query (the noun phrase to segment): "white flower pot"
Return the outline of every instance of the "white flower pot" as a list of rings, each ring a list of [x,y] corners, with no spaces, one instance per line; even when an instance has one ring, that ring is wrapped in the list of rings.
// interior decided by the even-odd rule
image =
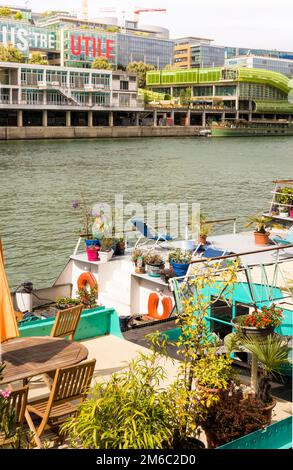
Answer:
[[[107,262],[112,258],[114,251],[112,250],[108,251],[100,251],[99,253],[100,261],[103,262]]]

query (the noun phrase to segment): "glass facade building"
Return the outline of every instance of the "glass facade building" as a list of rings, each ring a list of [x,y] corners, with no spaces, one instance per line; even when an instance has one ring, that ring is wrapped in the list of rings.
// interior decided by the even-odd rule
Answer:
[[[225,58],[225,48],[220,46],[206,45],[199,44],[197,45],[191,46],[190,51],[190,66],[198,68],[223,66]]]
[[[137,35],[121,34],[120,33],[116,35],[117,37],[117,64],[126,67],[130,62],[137,61],[141,61],[154,66],[159,69],[171,64],[173,59],[173,50],[174,44],[172,40],[159,39],[151,37],[146,37]]]
[[[225,66],[232,67],[243,67],[263,69],[270,70],[276,72],[281,73],[289,77],[293,77],[293,60],[289,60],[281,59],[266,57],[259,57],[250,56],[246,57],[238,57],[230,59],[226,59]]]

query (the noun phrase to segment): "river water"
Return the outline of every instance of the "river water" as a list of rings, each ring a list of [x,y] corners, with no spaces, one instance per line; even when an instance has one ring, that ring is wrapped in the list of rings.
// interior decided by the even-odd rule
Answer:
[[[246,216],[267,208],[273,179],[293,178],[293,139],[289,137],[267,137],[263,138],[161,138],[98,140],[30,141],[0,142],[0,233],[4,246],[5,263],[11,288],[26,280],[31,280],[37,288],[50,285],[62,269],[77,240],[80,226],[80,219],[72,207],[72,201],[80,198],[81,193],[91,204],[102,201],[112,204],[115,194],[123,194],[125,202],[136,202],[144,204],[148,202],[163,203],[198,202],[209,218],[236,216],[241,217],[238,230],[242,228]]]

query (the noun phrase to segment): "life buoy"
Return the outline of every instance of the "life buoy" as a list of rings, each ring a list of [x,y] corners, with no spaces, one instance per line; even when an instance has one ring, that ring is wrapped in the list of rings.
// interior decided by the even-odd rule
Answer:
[[[162,320],[168,318],[172,312],[173,306],[172,298],[168,296],[164,296],[162,299],[163,313],[161,314],[158,313],[158,309],[159,301],[160,299],[158,294],[156,293],[152,293],[149,295],[148,304],[148,317],[154,319],[158,320]]]
[[[88,284],[91,289],[95,288],[98,288],[98,284],[95,277],[93,273],[89,272],[83,272],[79,277],[77,281],[77,286],[79,291],[79,289],[85,289]]]

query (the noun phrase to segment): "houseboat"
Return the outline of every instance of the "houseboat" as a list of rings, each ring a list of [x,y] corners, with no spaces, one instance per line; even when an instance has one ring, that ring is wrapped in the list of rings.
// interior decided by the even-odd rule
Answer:
[[[211,132],[213,137],[242,137],[265,136],[293,136],[293,123],[285,120],[262,120],[258,119],[249,121],[243,120],[227,121],[217,124],[213,122]]]

